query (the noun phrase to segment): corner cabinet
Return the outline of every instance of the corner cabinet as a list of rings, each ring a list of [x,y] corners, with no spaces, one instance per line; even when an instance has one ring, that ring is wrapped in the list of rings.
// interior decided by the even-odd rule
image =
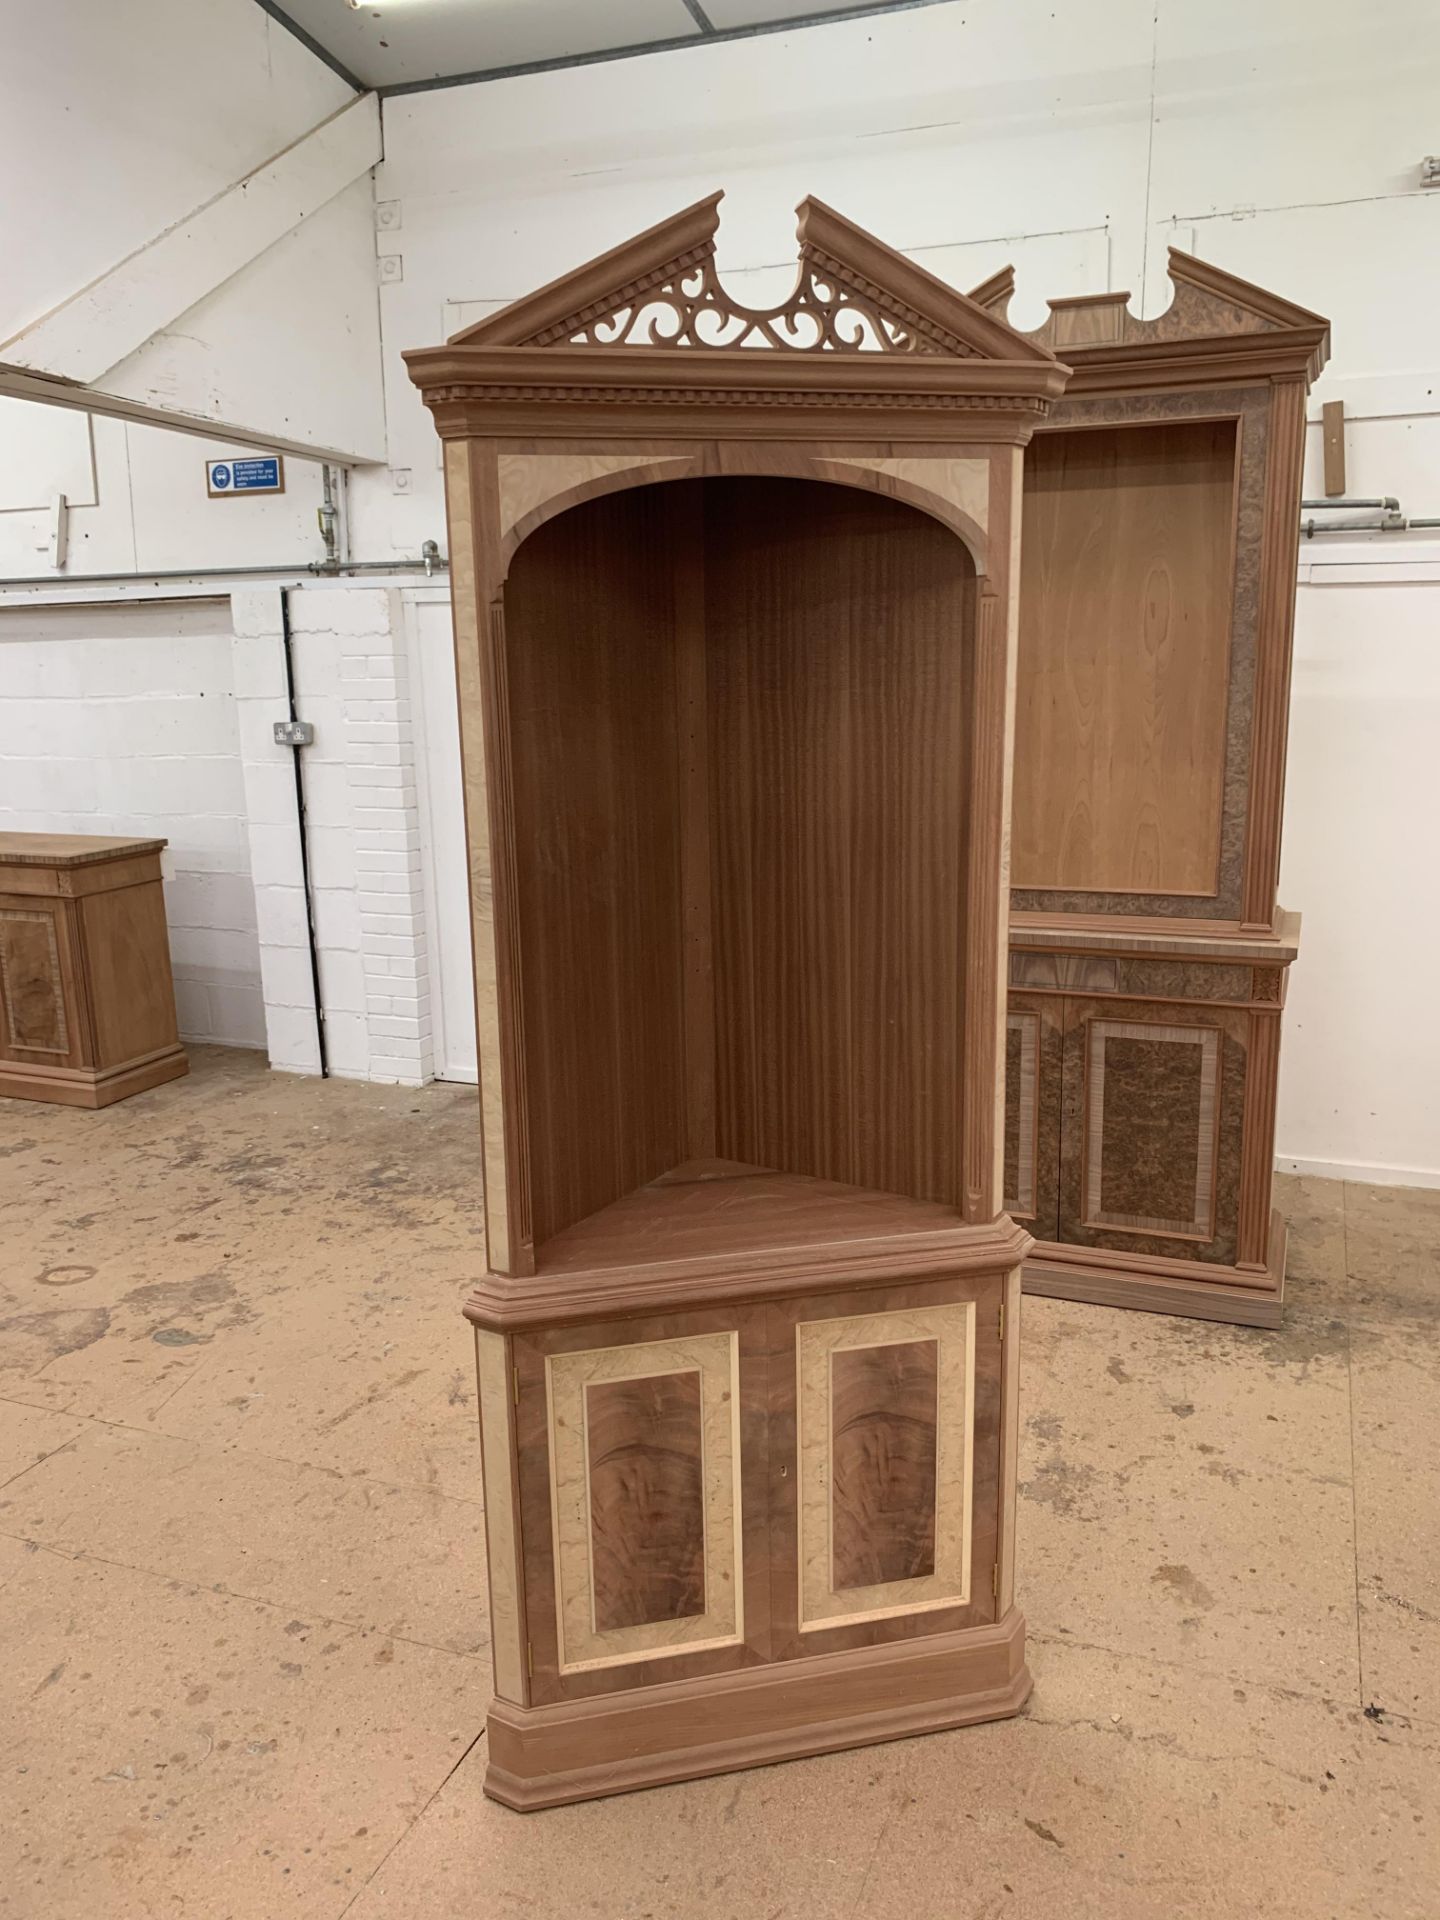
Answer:
[[[1031,1238],[1005,1214],[1000,1191],[1008,766],[1023,448],[1067,379],[1057,359],[812,199],[800,207],[800,272],[790,301],[764,313],[731,302],[715,274],[716,195],[437,347],[405,356],[444,440],[477,994],[488,1267],[466,1307],[477,1339],[495,1675],[486,1792],[521,1810],[1013,1713],[1029,1691],[1013,1577],[1019,1272]]]
[[[1299,927],[1277,896],[1306,391],[1329,351],[1326,321],[1207,262],[1171,250],[1172,306],[1152,321],[1136,320],[1124,292],[1057,301],[1032,339],[1056,350],[1073,369],[1067,391],[1027,448],[1024,482],[1011,903],[1009,1106],[1014,1184],[1039,1243],[1026,1268],[1026,1288],[1067,1297],[1267,1325],[1279,1324],[1284,1280],[1284,1228],[1271,1206],[1280,1006]],[[1003,316],[1013,283],[1006,270],[972,296]]]

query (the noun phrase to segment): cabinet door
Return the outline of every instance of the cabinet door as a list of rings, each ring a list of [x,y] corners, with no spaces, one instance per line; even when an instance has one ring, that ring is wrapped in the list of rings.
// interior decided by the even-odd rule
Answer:
[[[515,1440],[528,1704],[539,1705],[989,1623],[997,1617],[1003,1373],[1000,1316],[1004,1274],[815,1295],[775,1305],[683,1313],[514,1336]]]
[[[771,1505],[773,1658],[782,1660],[982,1625],[995,1620],[1000,1507],[1002,1364],[1000,1309],[1004,1277],[953,1278],[810,1298],[771,1307]]]
[[[1062,997],[1012,993],[1008,1005],[1006,1028],[1003,1188],[1005,1209],[1041,1240],[1054,1241],[1059,1235],[1059,1186],[1064,1004]]]
[[[1248,1020],[1244,1010],[1077,998],[1065,1000],[1060,1178],[1060,1239],[1067,1243],[1229,1263],[1234,1261],[1244,1122]]]
[[[70,915],[64,904],[37,896],[0,896],[0,1059],[31,1066],[74,1067],[85,1063],[83,1021],[73,956]]]
[[[767,1533],[769,1360],[765,1309],[736,1307],[515,1336],[515,1426],[531,1705],[749,1666],[768,1655],[769,1553]]]

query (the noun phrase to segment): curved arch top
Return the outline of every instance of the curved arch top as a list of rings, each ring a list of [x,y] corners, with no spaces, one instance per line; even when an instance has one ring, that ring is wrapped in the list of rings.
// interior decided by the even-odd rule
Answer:
[[[523,541],[548,521],[589,501],[630,488],[712,477],[792,478],[861,489],[889,496],[941,523],[965,544],[978,576],[988,574],[989,464],[986,459],[837,453],[829,455],[763,444],[753,447],[732,447],[657,455],[501,454],[498,463],[501,581]]]

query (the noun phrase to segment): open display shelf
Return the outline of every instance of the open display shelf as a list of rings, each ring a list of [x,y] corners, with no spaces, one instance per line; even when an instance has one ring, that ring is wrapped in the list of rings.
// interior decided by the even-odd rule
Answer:
[[[521,1809],[1015,1712],[1029,1691],[1013,1571],[1019,1265],[1030,1240],[1004,1213],[1000,1188],[1006,854],[1022,449],[1067,378],[1058,360],[813,200],[800,208],[800,273],[790,302],[763,314],[731,303],[713,271],[717,195],[408,363],[444,438],[479,1019],[488,1266],[466,1309],[476,1327],[496,1687],[486,1791]]]

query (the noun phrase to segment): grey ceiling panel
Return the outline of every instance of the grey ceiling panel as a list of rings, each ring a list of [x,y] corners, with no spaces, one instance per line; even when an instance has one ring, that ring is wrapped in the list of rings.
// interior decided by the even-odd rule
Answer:
[[[377,0],[353,9],[343,0],[266,0],[266,11],[289,19],[366,87],[377,88],[450,78],[459,75],[593,54],[612,48],[699,37],[701,30],[684,0]]]

